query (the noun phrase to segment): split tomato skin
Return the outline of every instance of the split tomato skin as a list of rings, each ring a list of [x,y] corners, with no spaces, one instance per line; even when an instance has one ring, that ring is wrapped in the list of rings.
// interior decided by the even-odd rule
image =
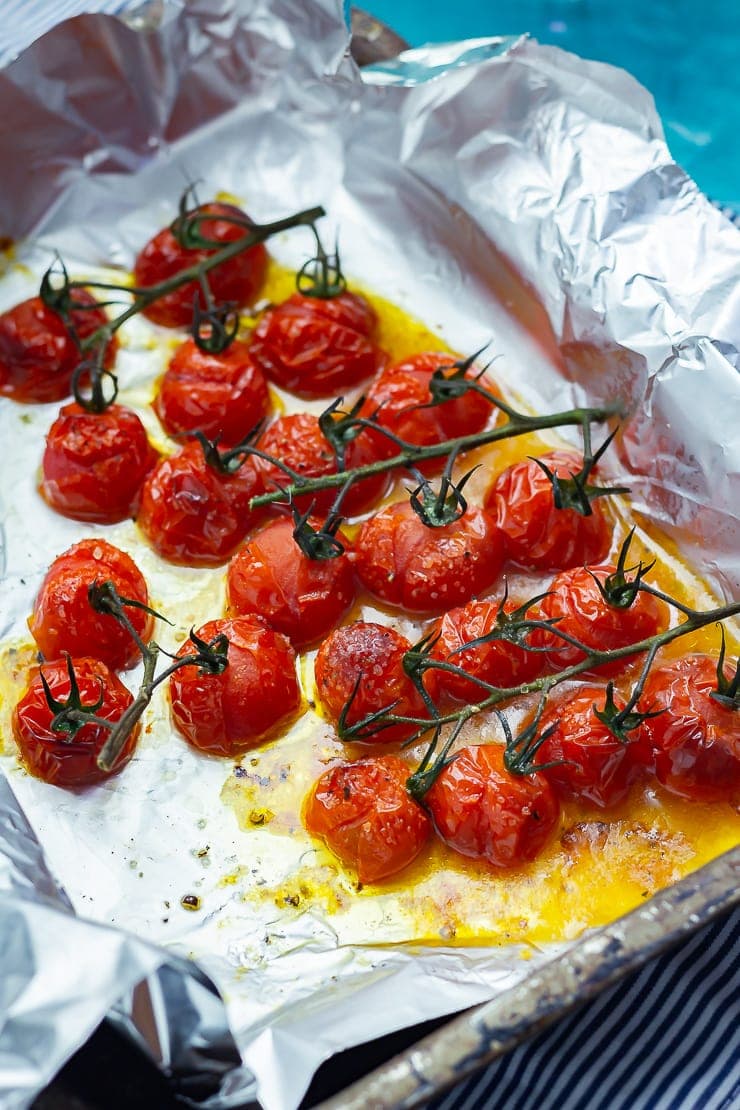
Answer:
[[[337,625],[352,604],[355,594],[353,566],[347,553],[351,545],[348,537],[340,530],[336,537],[344,548],[344,553],[332,559],[315,560],[304,554],[293,537],[294,522],[281,516],[272,520],[254,534],[232,559],[227,573],[227,595],[229,611],[239,615],[254,613],[262,615],[272,627],[286,636],[297,650],[301,651],[316,643]]]
[[[63,407],[48,432],[42,463],[42,478],[39,489],[46,503],[56,512],[75,520],[108,524],[117,523],[132,515],[144,479],[159,457],[149,443],[143,424],[136,414],[123,406],[113,404],[100,413],[90,413],[74,402]]]
[[[84,357],[61,315],[45,305],[40,296],[35,296],[0,314],[0,394],[22,403],[44,403],[62,400],[70,395],[73,374]],[[103,308],[79,308],[70,312],[71,324],[79,340],[84,340],[109,322]],[[73,300],[79,305],[95,306],[95,298],[84,289],[74,289]],[[108,342],[104,362],[107,369],[113,364],[118,344],[114,338]]]
[[[143,247],[135,261],[134,274],[136,286],[144,288],[155,285],[206,259],[227,244],[243,237],[247,231],[218,217],[247,218],[242,210],[230,204],[210,203],[199,207],[197,211],[214,217],[200,224],[200,232],[206,238],[218,241],[221,246],[211,249],[184,249],[168,227],[161,230]],[[267,265],[267,253],[263,244],[257,244],[209,271],[208,280],[214,300],[219,303],[232,302],[238,307],[253,304],[263,284]],[[154,323],[171,328],[188,326],[192,323],[194,300],[205,308],[203,293],[197,281],[191,281],[164,295],[143,312]]]
[[[13,715],[13,733],[20,750],[21,761],[30,774],[50,784],[62,787],[84,787],[100,782],[119,772],[130,761],[135,749],[141,726],[137,724],[126,739],[112,771],[103,771],[97,765],[97,758],[111,731],[104,726],[92,723],[85,724],[71,740],[51,728],[53,713],[48,706],[40,675],[44,675],[55,700],[65,702],[70,694],[70,682],[66,659],[45,663],[35,670],[28,688],[16,706]],[[117,676],[99,659],[75,658],[72,662],[83,706],[94,705],[102,694],[104,702],[95,711],[96,716],[112,722],[118,721],[133,702],[133,697]]]
[[[89,602],[88,589],[93,583],[111,581],[119,595],[144,605],[148,604],[148,591],[144,577],[132,559],[124,552],[101,539],[89,538],[74,544],[53,561],[40,587],[29,623],[31,633],[41,653],[49,660],[57,660],[66,652],[75,659],[92,653],[112,670],[128,669],[140,660],[139,650],[130,634],[111,615],[97,612]],[[141,639],[145,641],[151,636],[154,624],[153,617],[141,609],[130,607],[125,612]]]
[[[169,436],[176,438],[200,431],[211,441],[218,439],[221,446],[232,446],[240,442],[268,413],[270,406],[268,391],[264,376],[254,361],[246,343],[235,339],[224,352],[217,354],[203,352],[191,337],[177,349],[159,385],[154,407],[162,425]]]
[[[407,500],[385,507],[364,523],[356,542],[356,568],[361,582],[371,594],[388,604],[414,613],[435,615],[462,604],[489,588],[499,576],[505,556],[503,538],[491,514],[471,504],[456,522],[440,527],[428,527],[419,518]]]
[[[511,775],[503,765],[504,747],[495,743],[463,748],[442,771],[424,799],[440,838],[455,851],[469,858],[484,859],[495,868],[516,868],[535,859],[550,839],[559,822],[559,803],[551,786],[541,774]]]
[[[498,525],[506,536],[509,558],[524,570],[555,571],[577,566],[595,564],[606,558],[611,547],[612,528],[604,512],[601,500],[592,501],[592,515],[585,516],[570,508],[557,508],[554,501],[552,483],[534,460],[528,459],[511,466],[498,475],[486,496],[485,505],[495,514]],[[542,461],[561,478],[567,478],[582,469],[583,459],[573,452],[556,451],[542,456]]]
[[[740,711],[725,706],[710,695],[717,689],[716,660],[704,655],[691,655],[651,669],[639,707],[645,712],[663,711],[644,722],[643,730],[652,751],[657,779],[669,791],[690,801],[709,803],[720,802],[740,803]]]
[[[393,755],[382,755],[336,766],[325,772],[313,787],[304,807],[304,824],[311,834],[324,840],[333,853],[345,864],[355,869],[361,883],[376,883],[399,873],[417,857],[427,842],[431,833],[431,824],[425,812],[410,796],[405,785],[411,770],[402,759]]]
[[[233,758],[271,738],[282,727],[286,727],[296,716],[302,702],[295,667],[295,653],[288,640],[256,615],[211,620],[196,631],[198,638],[208,642],[223,634],[228,640],[228,665],[221,674],[209,674],[196,665],[182,667],[172,674],[169,685],[172,718],[176,727],[190,746],[208,755]],[[178,651],[177,657],[181,658],[198,651],[189,638]]]

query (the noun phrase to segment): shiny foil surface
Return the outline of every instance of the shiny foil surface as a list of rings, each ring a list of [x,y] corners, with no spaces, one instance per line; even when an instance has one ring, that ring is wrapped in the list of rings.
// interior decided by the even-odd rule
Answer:
[[[235,194],[257,221],[323,203],[329,237],[339,228],[346,272],[423,320],[465,353],[493,341],[497,379],[539,411],[620,398],[631,412],[614,476],[628,479],[636,510],[662,526],[701,567],[714,590],[729,599],[740,577],[740,387],[740,235],[670,159],[650,96],[625,73],[523,40],[484,40],[427,48],[361,75],[350,58],[341,5],[330,0],[152,0],[128,20],[86,15],[56,27],[0,73],[3,118],[0,128],[0,235],[15,239],[0,286],[0,311],[33,294],[56,249],[75,273],[95,278],[129,270],[140,244],[170,220],[183,185],[196,180],[201,195]],[[120,778],[85,792],[63,792],[31,779],[19,767],[10,742],[0,760],[0,885],[0,1102],[22,1108],[110,1010],[165,1069],[214,1079],[206,1106],[223,1109],[256,1094],[267,1110],[294,1110],[320,1062],[333,1053],[398,1028],[488,1000],[533,974],[552,951],[406,945],[408,925],[391,896],[335,920],[317,905],[244,899],[244,892],[291,880],[307,846],[258,828],[243,835],[220,796],[229,768],[168,742],[167,710],[157,703],[149,741]],[[40,581],[53,556],[92,529],[53,515],[35,494],[39,447],[57,406],[21,406],[0,402],[3,550],[0,641],[20,641]],[[221,573],[168,568],[137,549],[143,572],[159,571],[156,605],[177,618],[173,644],[207,597],[220,604]],[[163,371],[169,349],[136,319],[121,353],[122,400],[145,402],[153,370]],[[308,234],[293,233],[269,244],[279,261],[296,266],[304,260]],[[110,542],[132,546],[132,524],[106,529]],[[181,908],[187,893],[202,899],[200,913]]]

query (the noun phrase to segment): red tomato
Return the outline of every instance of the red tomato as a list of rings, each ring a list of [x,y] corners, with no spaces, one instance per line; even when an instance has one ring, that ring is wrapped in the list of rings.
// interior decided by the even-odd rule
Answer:
[[[52,509],[72,519],[112,524],[131,516],[140,489],[146,475],[157,460],[157,454],[150,445],[143,425],[136,413],[115,403],[101,413],[90,413],[75,403],[63,407],[48,433],[43,457],[40,493]]]
[[[605,558],[611,546],[612,528],[604,512],[601,499],[592,503],[593,514],[585,516],[570,508],[557,508],[554,501],[552,484],[535,461],[528,459],[511,466],[498,475],[487,495],[485,504],[496,516],[499,527],[506,534],[509,557],[520,566],[533,570],[549,571],[596,563]],[[565,451],[556,451],[542,456],[542,461],[560,477],[567,478],[581,469],[584,460],[574,453]]]
[[[464,645],[487,635],[496,629],[501,598],[470,600],[465,606],[451,610],[442,617],[432,632],[439,637],[430,650],[430,657],[463,669],[468,674],[502,688],[513,687],[532,680],[542,673],[545,663],[544,654],[528,651],[524,648],[505,640],[494,640],[460,651]],[[460,674],[431,669],[425,673],[425,683],[433,699],[451,698],[468,703],[481,702],[487,695],[485,690]],[[508,601],[504,607],[507,614],[516,608],[516,602]]]
[[[379,425],[407,442],[419,446],[430,446],[449,439],[478,432],[490,421],[496,424],[497,409],[483,397],[471,391],[458,398],[427,408],[423,407],[431,402],[430,382],[435,371],[453,366],[457,356],[441,353],[425,353],[415,355],[382,371],[371,387],[361,413],[366,419],[376,413]],[[399,454],[399,448],[379,433],[374,433],[376,449],[383,458]],[[428,475],[442,470],[446,460],[441,457],[417,463],[421,472]],[[466,377],[472,380],[477,373],[472,369],[466,372]]]
[[[138,723],[125,742],[112,771],[106,772],[98,768],[96,759],[111,732],[106,726],[86,723],[71,739],[67,733],[54,731],[50,725],[54,715],[48,706],[40,676],[37,669],[28,688],[15,708],[13,716],[13,733],[20,750],[20,758],[30,774],[46,782],[62,787],[86,786],[103,780],[120,771],[132,757],[140,729]],[[73,667],[83,706],[93,706],[103,693],[103,704],[95,710],[96,716],[113,722],[118,721],[134,699],[119,679],[100,660],[82,657],[73,660]],[[65,702],[69,697],[71,685],[66,660],[57,660],[40,667],[55,700]]]
[[[286,636],[297,650],[302,650],[320,640],[336,625],[352,603],[355,594],[353,568],[347,553],[324,561],[311,559],[303,553],[293,537],[294,521],[278,517],[259,530],[231,560],[227,578],[227,594],[230,611],[236,614],[256,613],[262,615],[272,627]],[[347,552],[350,545],[348,538],[340,531],[337,536]]]
[[[716,660],[702,655],[691,655],[651,670],[640,706],[643,711],[664,711],[646,720],[642,728],[652,748],[657,779],[671,792],[694,802],[740,802],[740,713],[723,705],[709,695],[717,688]]]
[[[512,775],[503,766],[504,747],[495,743],[463,748],[443,770],[424,799],[442,841],[466,857],[486,859],[493,866],[503,868],[517,867],[536,858],[551,836],[559,820],[559,806],[556,795],[542,774]]]
[[[56,558],[48,570],[35,601],[29,624],[31,633],[41,652],[47,659],[57,659],[65,652],[74,657],[93,654],[113,670],[131,667],[139,661],[140,653],[130,634],[111,615],[97,612],[89,603],[87,588],[95,582],[111,581],[120,596],[148,605],[148,593],[145,580],[133,560],[124,552],[103,540],[91,537],[78,542]],[[153,617],[140,609],[129,607],[125,612],[141,638],[146,641],[152,634]]]
[[[359,621],[335,630],[322,643],[315,661],[315,677],[318,696],[329,720],[336,726],[356,687],[356,693],[346,717],[347,725],[356,724],[370,715],[393,705],[391,712],[396,715],[420,718],[428,716],[420,693],[405,673],[402,664],[404,654],[411,648],[411,643],[394,630],[375,623]],[[380,743],[406,740],[418,731],[417,726],[399,722],[383,729],[371,736],[358,738]]]
[[[270,405],[267,387],[263,375],[253,360],[246,344],[236,340],[220,355],[203,352],[191,338],[178,347],[160,383],[154,407],[166,432],[174,438],[200,431],[210,440],[219,439],[221,445],[233,445],[241,441],[247,434],[268,412]]]
[[[295,293],[287,301],[265,311],[253,335],[250,352],[267,377],[281,387],[305,398],[334,397],[372,377],[383,364],[385,356],[371,341],[377,322],[376,314],[363,296],[346,292],[327,299]]]
[[[35,403],[59,401],[70,394],[73,373],[84,357],[60,314],[51,309],[38,296],[26,300],[0,315],[0,393],[18,402]],[[76,336],[82,341],[108,322],[103,308],[84,308],[71,311],[70,317]],[[96,300],[85,289],[74,289],[73,298],[77,304],[94,305]],[[112,365],[118,345],[113,338],[108,345],[105,360],[106,368]]]
[[[616,569],[612,566],[605,564],[588,568],[578,567],[563,571],[554,578],[549,593],[532,612],[532,618],[542,620],[558,618],[557,628],[595,650],[611,651],[645,639],[667,627],[669,613],[665,604],[645,593],[639,593],[635,602],[627,609],[609,607],[602,597],[592,575],[602,582]],[[550,648],[549,656],[552,666],[558,670],[577,664],[585,658],[584,653],[561,640],[556,634],[534,629],[531,634],[531,644]],[[603,676],[618,673],[635,660],[634,655],[591,668]]]
[[[225,563],[260,517],[248,508],[250,499],[263,490],[252,460],[248,458],[234,474],[223,474],[207,463],[201,445],[192,440],[171,457],[161,460],[148,476],[142,489],[137,523],[156,552],[169,562],[185,565],[210,566]]]
[[[210,621],[197,630],[196,635],[207,643],[223,633],[228,639],[228,665],[222,674],[211,674],[195,665],[179,668],[170,679],[171,713],[176,726],[191,746],[208,754],[229,757],[236,756],[268,739],[295,717],[300,706],[301,696],[295,669],[295,654],[287,639],[267,626],[260,617],[250,616]],[[197,650],[189,638],[177,653],[179,658],[191,654]]]
[[[320,429],[318,417],[308,413],[298,413],[279,417],[261,436],[256,445],[262,451],[280,460],[305,478],[323,477],[337,472],[336,455]],[[378,474],[367,478],[352,486],[342,502],[342,512],[346,515],[358,514],[378,500],[387,487],[390,477],[386,474]],[[376,460],[370,437],[362,433],[348,444],[345,455],[346,469],[352,469]],[[326,514],[337,495],[339,486],[295,497],[295,504],[304,512],[313,502],[315,514]],[[266,490],[288,485],[292,479],[276,465],[260,459],[254,459]]]
[[[426,527],[407,500],[385,507],[363,524],[356,545],[358,574],[363,584],[371,593],[385,602],[411,612],[440,613],[466,601],[490,587],[498,576],[504,560],[503,538],[491,513],[471,505],[457,522],[441,527]]]
[[[312,835],[322,838],[342,862],[356,869],[359,881],[364,884],[377,882],[401,871],[416,858],[431,834],[431,824],[423,809],[408,795],[405,785],[411,769],[396,755],[384,755],[337,766],[321,775],[308,797],[304,812],[305,826]]]
[[[601,808],[608,808],[623,801],[644,764],[642,758],[644,747],[640,742],[639,729],[631,733],[629,742],[621,742],[594,713],[594,707],[600,710],[605,706],[605,689],[598,686],[585,686],[548,705],[540,723],[540,734],[553,724],[557,727],[536,752],[536,762],[564,761],[559,765],[546,769],[543,773],[561,798],[588,801]],[[614,700],[618,709],[624,708],[624,700],[615,694]]]
[[[258,244],[209,271],[208,280],[215,302],[232,302],[238,306],[251,305],[263,284],[267,263],[267,253],[263,244]],[[216,249],[187,250],[180,246],[168,227],[156,234],[143,248],[135,261],[134,276],[137,287],[147,287],[155,285],[196,264],[214,254]],[[192,322],[194,301],[205,307],[202,290],[197,282],[191,281],[160,298],[145,311],[149,319],[165,327],[187,326]],[[199,230],[203,236],[225,245],[241,238],[246,234],[244,229],[215,218],[201,223]],[[242,210],[230,204],[210,203],[199,207],[198,211],[214,215],[247,218]]]

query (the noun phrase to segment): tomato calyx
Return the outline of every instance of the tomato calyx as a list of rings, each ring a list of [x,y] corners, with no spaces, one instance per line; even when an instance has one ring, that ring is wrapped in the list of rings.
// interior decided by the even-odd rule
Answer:
[[[584,432],[584,456],[583,465],[580,470],[573,472],[566,478],[559,475],[557,471],[550,468],[543,460],[536,457],[529,457],[543,471],[552,487],[554,505],[558,509],[570,509],[583,516],[593,515],[592,501],[601,497],[629,493],[631,488],[623,486],[608,487],[604,486],[590,485],[588,480],[593,470],[615,437],[617,429],[613,431],[595,453],[590,452],[590,428],[588,433]]]
[[[337,242],[335,241],[334,253],[329,254],[325,251],[315,224],[310,226],[316,241],[316,254],[305,262],[296,275],[296,288],[300,295],[322,299],[330,299],[340,295],[346,291],[347,283],[342,271]]]
[[[439,753],[435,754],[441,735],[441,726],[437,725],[427,749],[417,769],[406,781],[406,788],[408,792],[415,801],[423,803],[425,795],[429,792],[444,769],[456,760],[456,755],[449,756],[449,753],[459,736],[467,717],[462,717],[450,731]]]
[[[262,453],[254,449],[253,445],[263,429],[264,421],[260,420],[252,428],[242,440],[233,447],[221,451],[218,446],[219,438],[212,440],[208,439],[203,432],[197,431],[192,435],[201,446],[205,460],[208,466],[219,474],[227,476],[237,473],[249,456],[255,454],[264,457]]]
[[[498,405],[498,398],[480,384],[480,380],[489,368],[490,363],[485,366],[472,378],[466,376],[476,360],[489,345],[485,345],[466,358],[451,361],[449,366],[441,366],[433,371],[428,384],[431,400],[423,405],[413,407],[418,409],[431,408],[462,397],[469,392],[475,392],[487,399],[494,405]]]
[[[507,718],[503,712],[495,710],[505,736],[505,748],[503,756],[503,765],[509,773],[520,776],[534,774],[561,764],[561,760],[538,763],[535,758],[539,750],[557,728],[557,723],[552,723],[539,733],[539,726],[547,701],[546,692],[541,699],[534,717],[515,737]]]
[[[655,561],[645,564],[640,561],[630,567],[626,566],[630,547],[635,531],[633,526],[621,547],[615,570],[603,580],[593,574],[591,575],[601,596],[607,605],[612,608],[626,610],[633,605],[641,591],[649,592],[665,600],[670,600],[645,585],[645,579],[655,565]]]
[[[405,719],[400,717],[391,717],[392,711],[399,703],[400,699],[396,699],[352,724],[348,723],[350,714],[361,687],[364,676],[362,672],[358,673],[349,697],[342,707],[337,722],[337,735],[341,741],[360,741],[374,738],[378,733]]]
[[[313,501],[303,514],[291,500],[290,506],[294,521],[293,538],[303,554],[312,561],[323,561],[337,558],[344,554],[345,548],[337,534],[344,519],[337,510],[337,505],[347,487],[343,487],[323,525],[317,529],[310,521],[314,508]]]
[[[345,411],[340,407],[344,402],[344,397],[339,397],[332,401],[328,407],[322,411],[318,418],[319,427],[322,433],[331,446],[337,460],[338,470],[343,471],[346,466],[345,456],[348,445],[355,439],[368,424],[375,427],[372,421],[367,421],[363,418],[358,419],[358,415],[365,402],[365,397],[361,395],[350,409]]]
[[[170,231],[180,247],[186,250],[218,249],[223,245],[221,240],[211,239],[202,234],[201,224],[214,221],[212,213],[204,210],[204,206],[198,201],[194,184],[189,184],[179,198],[177,215],[170,225]],[[240,216],[230,212],[219,212],[218,218],[219,222],[226,223],[243,229],[249,233],[254,231],[258,226],[246,216]]]
[[[726,639],[724,630],[721,626],[721,645],[716,669],[717,681],[717,689],[710,692],[710,697],[725,708],[732,710],[740,710],[740,659],[736,662],[735,673],[732,678],[728,678],[725,672]]]
[[[88,587],[87,593],[90,605],[96,612],[112,616],[130,635],[143,655],[148,649],[126,613],[125,608],[134,608],[144,612],[171,625],[174,624],[170,620],[146,604],[135,599],[126,597],[119,594],[113,582],[109,579],[101,581],[96,579]]]
[[[96,716],[97,712],[103,705],[105,698],[105,687],[102,679],[98,676],[97,680],[101,695],[94,703],[85,705],[82,701],[80,690],[71,656],[65,652],[66,665],[70,684],[70,693],[65,701],[54,698],[48,682],[43,672],[43,667],[38,671],[48,708],[53,715],[49,726],[54,732],[62,734],[59,739],[71,743],[77,734],[86,724],[93,723],[109,728],[113,727],[109,721]]]
[[[201,284],[207,307],[203,308],[197,295],[193,298],[193,319],[191,330],[193,341],[200,350],[208,354],[221,354],[226,351],[236,337],[239,329],[240,319],[237,305],[234,301],[214,302],[205,275]]]
[[[641,712],[634,709],[643,693],[647,678],[656,655],[657,648],[648,653],[641,676],[624,707],[620,710],[615,702],[614,694],[615,689],[613,681],[609,681],[606,688],[604,706],[598,709],[595,703],[592,710],[597,719],[623,744],[631,743],[634,738],[628,734],[639,729],[646,720],[660,716],[665,710],[649,710]]]
[[[413,490],[409,490],[411,507],[425,526],[431,528],[445,527],[458,521],[467,511],[468,503],[462,492],[466,484],[479,467],[475,466],[465,473],[456,483],[451,476],[458,452],[454,450],[449,456],[437,490],[416,468],[409,468],[419,484]]]

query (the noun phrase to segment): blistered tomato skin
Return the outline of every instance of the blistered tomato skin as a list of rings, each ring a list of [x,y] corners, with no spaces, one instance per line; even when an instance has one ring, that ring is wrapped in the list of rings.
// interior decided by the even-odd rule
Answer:
[[[553,571],[601,562],[608,554],[611,544],[612,530],[600,499],[591,503],[592,514],[585,516],[570,508],[556,508],[552,483],[536,462],[529,459],[515,464],[499,474],[487,494],[485,504],[496,516],[497,522],[507,540],[509,558],[522,568],[543,571]],[[542,461],[561,478],[568,478],[582,468],[583,458],[571,452],[557,451],[542,456]]]
[[[334,854],[345,864],[355,869],[361,884],[378,882],[400,872],[416,858],[431,835],[431,823],[423,810],[410,796],[404,786],[411,770],[398,756],[386,755],[337,766],[324,773],[317,782],[307,800],[304,811],[304,823],[311,834],[323,839]]]
[[[49,660],[57,659],[65,652],[75,658],[93,653],[113,670],[131,667],[139,661],[140,653],[131,635],[109,614],[98,613],[89,603],[88,588],[95,582],[111,581],[120,596],[144,604],[148,604],[148,593],[145,580],[135,563],[126,553],[101,539],[84,539],[57,557],[48,570],[35,601],[29,624],[31,633],[41,653]],[[152,634],[153,618],[141,609],[129,607],[126,611],[130,621],[141,638],[146,641]]]
[[[120,771],[132,758],[141,726],[136,725],[126,740],[113,770],[108,773],[99,769],[96,760],[111,731],[105,727],[93,723],[84,725],[71,740],[51,728],[53,714],[47,703],[38,669],[13,713],[13,733],[20,750],[21,760],[30,774],[48,783],[62,787],[88,786],[101,781]],[[73,660],[74,671],[83,706],[94,706],[103,692],[103,704],[94,711],[97,716],[112,722],[118,721],[133,701],[133,697],[120,680],[99,660],[82,657]],[[41,669],[55,700],[66,703],[71,691],[66,659],[43,664]]]
[[[303,398],[334,397],[372,377],[384,363],[385,357],[372,341],[377,321],[374,311],[363,296],[346,292],[330,298],[309,297],[296,292],[288,300],[264,313],[253,335],[251,346],[252,355],[266,376],[277,385]]]
[[[464,603],[493,585],[500,573],[505,555],[503,538],[491,514],[483,509],[470,505],[458,521],[442,527],[426,527],[407,500],[385,507],[364,523],[356,543],[357,571],[362,583],[369,592],[386,603],[414,613],[440,614],[452,607]]]
[[[295,652],[286,638],[269,627],[264,620],[254,615],[210,621],[195,631],[196,635],[207,643],[223,633],[228,639],[228,665],[221,674],[205,673],[197,666],[182,667],[173,674],[169,683],[172,716],[174,723],[187,742],[199,751],[215,756],[234,757],[260,744],[292,721],[300,709],[301,697],[295,669]],[[193,653],[197,650],[189,639],[177,652],[179,658]]]
[[[357,724],[369,716],[393,705],[391,712],[400,716],[422,718],[428,715],[421,696],[403,669],[403,656],[411,647],[410,642],[393,629],[371,622],[360,621],[337,629],[323,641],[315,661],[315,675],[317,694],[328,719],[336,726],[356,688],[356,693],[346,714],[347,726]],[[399,723],[379,730],[366,739],[372,743],[387,743],[406,740],[417,731],[417,727],[406,723]]]
[[[75,520],[112,524],[131,516],[143,482],[158,457],[150,445],[144,428],[138,416],[130,410],[114,403],[101,413],[90,413],[74,402],[63,407],[48,432],[42,463],[41,495],[50,507],[60,514]]]
[[[190,337],[177,349],[159,385],[154,408],[167,434],[175,439],[199,431],[212,441],[218,438],[220,446],[232,446],[241,441],[269,412],[269,396],[264,376],[252,358],[247,344],[235,339],[223,353],[213,354],[202,351]]]
[[[445,767],[424,799],[440,838],[454,850],[467,857],[483,859],[496,868],[514,868],[533,860],[549,841],[559,821],[559,803],[550,785],[541,774],[511,775],[503,765],[503,745],[486,744],[462,749],[452,762]]]
[[[0,314],[0,394],[22,403],[42,403],[62,400],[70,394],[72,375],[84,357],[62,317],[44,304],[40,297],[33,297]],[[108,322],[103,308],[83,308],[70,312],[71,323],[79,340],[83,340]],[[95,305],[95,299],[84,289],[75,289],[73,298],[77,304]],[[105,363],[107,369],[112,365],[117,347],[116,339],[111,339],[106,350]]]
[[[252,304],[258,295],[264,281],[267,263],[267,253],[264,245],[258,244],[208,271],[208,281],[215,302],[232,302],[239,307]],[[135,283],[139,287],[153,286],[204,260],[222,248],[189,250],[182,248],[168,227],[160,231],[146,244],[137,257],[134,268]],[[202,289],[196,281],[191,281],[157,299],[144,313],[151,321],[166,327],[184,327],[192,324],[193,306],[196,297],[202,309],[205,305]],[[201,206],[199,210],[215,217],[200,223],[199,231],[206,238],[218,241],[223,246],[246,235],[245,229],[218,219],[222,216],[246,218],[242,210],[229,204],[212,203]]]
[[[227,577],[227,592],[229,611],[235,614],[255,613],[262,615],[272,627],[286,636],[297,650],[303,650],[321,640],[342,618],[354,600],[355,592],[353,568],[347,553],[351,545],[346,535],[340,531],[336,536],[346,552],[332,559],[315,560],[304,554],[293,537],[294,522],[287,518],[276,518],[261,528],[231,560]]]
[[[651,746],[657,780],[670,791],[690,801],[740,803],[740,711],[724,706],[710,695],[717,687],[716,659],[701,655],[691,655],[651,670],[639,708],[643,711],[663,711],[644,722],[643,730]]]

